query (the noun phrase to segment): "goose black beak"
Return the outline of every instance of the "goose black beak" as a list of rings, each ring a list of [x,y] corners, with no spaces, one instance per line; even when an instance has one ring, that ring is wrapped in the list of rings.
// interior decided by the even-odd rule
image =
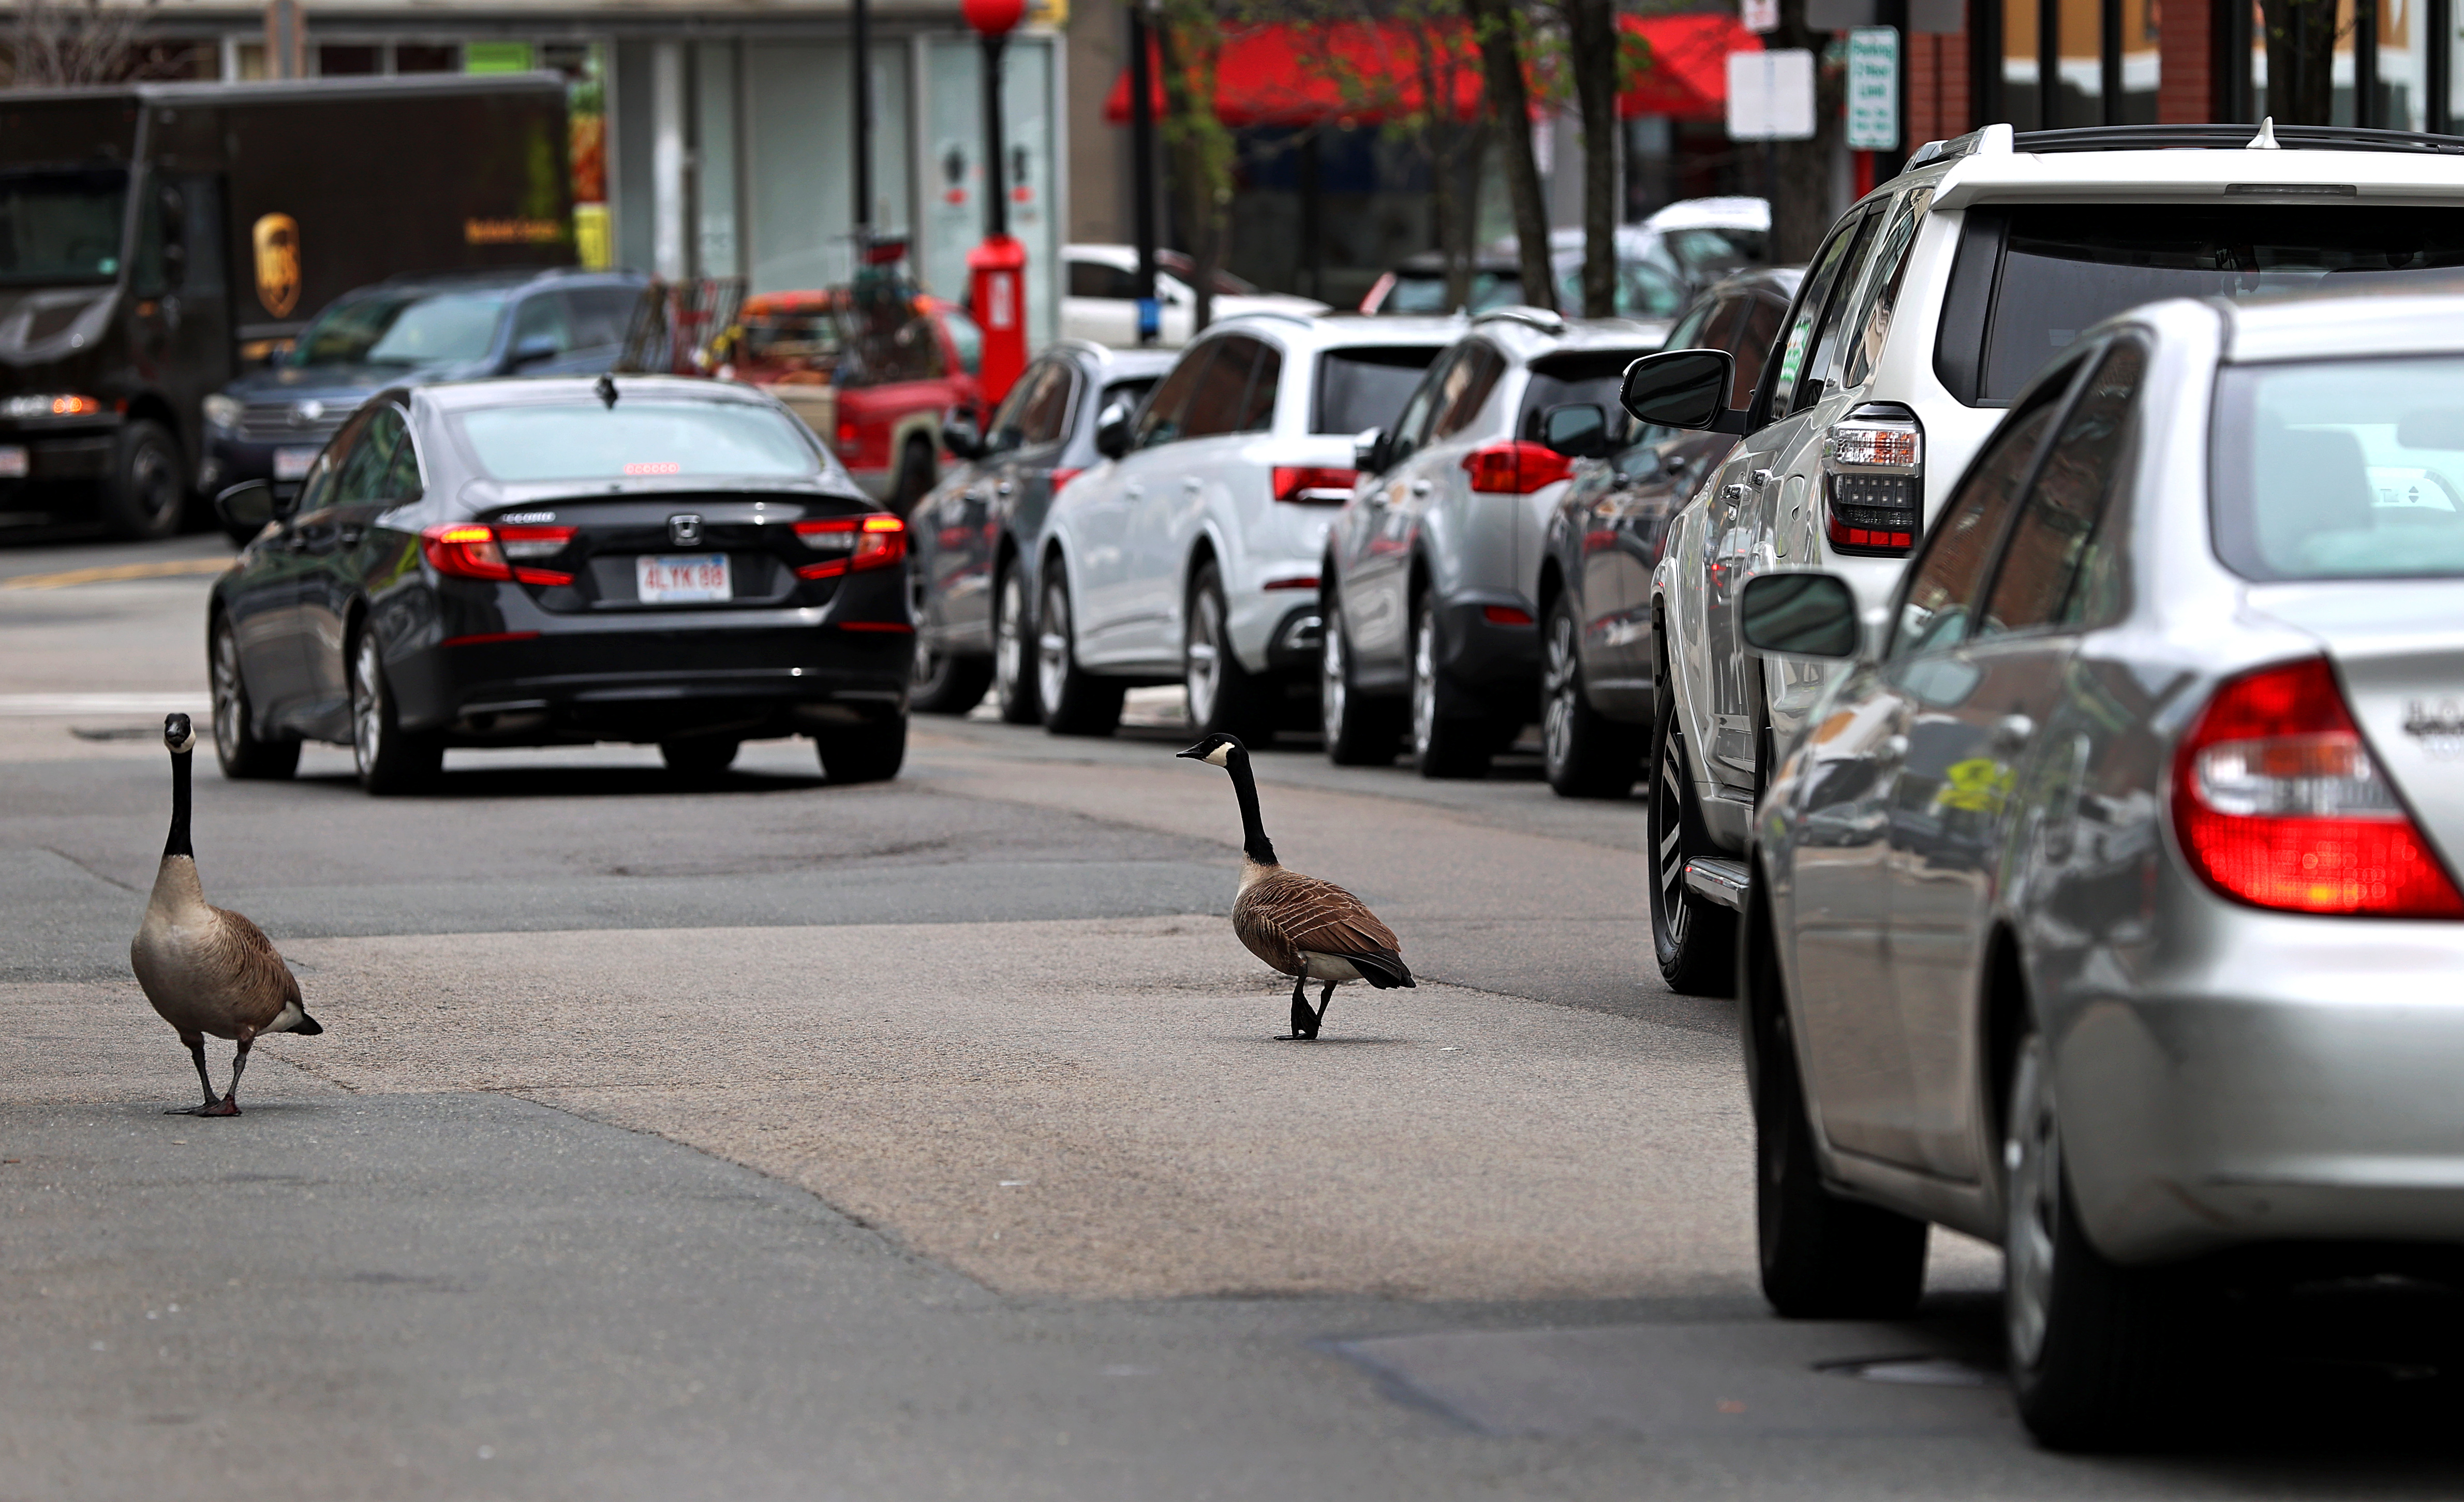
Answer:
[[[181,749],[183,744],[189,741],[192,734],[192,727],[190,717],[185,714],[173,713],[165,716],[164,730],[165,744],[175,750]]]
[[[1175,754],[1177,759],[1203,760],[1212,748],[1203,742]]]

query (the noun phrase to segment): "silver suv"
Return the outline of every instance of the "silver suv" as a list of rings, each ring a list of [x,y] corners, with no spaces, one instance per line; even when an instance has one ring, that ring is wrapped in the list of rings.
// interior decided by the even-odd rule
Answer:
[[[1833,670],[1814,661],[1750,659],[1736,637],[1736,592],[1756,572],[1821,567],[1843,578],[1869,611],[1884,604],[1934,512],[2027,378],[2101,319],[2145,301],[2176,296],[2243,297],[2326,284],[2356,291],[2464,265],[2464,232],[2448,205],[2464,186],[2464,165],[2446,139],[2324,127],[2168,126],[2095,128],[2017,135],[2000,124],[1920,150],[1903,173],[1843,214],[1813,261],[1749,407],[1727,406],[1732,358],[1721,351],[1665,352],[1629,371],[1624,403],[1638,420],[1744,435],[1673,521],[1653,582],[1654,633],[1661,651],[1648,834],[1657,861],[1648,897],[1661,975],[1683,993],[1727,994],[1734,968],[1734,915],[1746,889],[1745,850],[1757,796]]]
[[[1478,315],[1469,333],[1433,364],[1390,430],[1364,435],[1358,447],[1360,482],[1331,532],[1318,572],[1323,632],[1320,700],[1326,753],[1338,763],[1390,762],[1406,729],[1413,760],[1423,776],[1477,776],[1537,713],[1540,677],[1539,586],[1548,523],[1578,459],[1611,453],[1625,427],[1616,403],[1623,370],[1664,341],[1660,327],[1613,319],[1573,324],[1553,314],[1517,306]]]

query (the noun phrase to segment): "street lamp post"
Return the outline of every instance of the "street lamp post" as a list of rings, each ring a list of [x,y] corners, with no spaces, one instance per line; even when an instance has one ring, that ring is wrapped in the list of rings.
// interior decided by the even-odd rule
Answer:
[[[962,0],[963,18],[983,37],[985,141],[985,237],[968,255],[972,308],[983,334],[979,378],[986,403],[999,403],[1023,369],[1026,356],[1025,252],[1023,244],[1008,233],[1003,139],[1001,74],[1007,35],[1023,18],[1025,0]]]

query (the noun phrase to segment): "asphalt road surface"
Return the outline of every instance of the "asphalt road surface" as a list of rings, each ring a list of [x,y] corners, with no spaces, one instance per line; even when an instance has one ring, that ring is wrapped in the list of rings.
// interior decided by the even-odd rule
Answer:
[[[263,1043],[232,1121],[162,1115],[195,1090],[187,1056],[137,991],[125,960],[168,815],[161,713],[204,710],[202,607],[217,542],[0,551],[0,1498],[1423,1498],[2455,1496],[2454,1382],[2406,1354],[2446,1313],[2412,1294],[2243,1311],[2163,1455],[2085,1460],[2036,1452],[2014,1426],[1998,1371],[1992,1248],[1939,1235],[1922,1316],[1891,1326],[1777,1322],[1754,1293],[1749,1136],[1729,1005],[1674,997],[1645,975],[1640,808],[1556,801],[1523,757],[1478,784],[1330,767],[1306,746],[1260,757],[1266,824],[1290,865],[1353,886],[1401,934],[1419,990],[1339,993],[1318,1044],[1276,1043],[1288,993],[1227,931],[1240,824],[1225,777],[1183,761],[1166,695],[1115,741],[1066,741],[988,722],[918,719],[907,774],[887,786],[825,787],[803,742],[755,745],[720,783],[681,787],[648,748],[452,755],[434,796],[367,800],[339,748],[310,748],[295,784],[230,784],[200,755],[195,840],[209,897],[256,917],[288,956],[326,1033]]]

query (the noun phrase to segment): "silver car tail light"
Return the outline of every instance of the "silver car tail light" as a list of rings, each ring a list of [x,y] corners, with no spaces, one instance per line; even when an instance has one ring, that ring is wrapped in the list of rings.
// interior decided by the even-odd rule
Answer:
[[[1822,450],[1825,535],[1835,552],[1864,556],[1901,556],[1911,552],[1922,532],[1924,437],[1922,426],[1910,410],[1891,404],[1871,404],[1857,409],[1830,430]]]

